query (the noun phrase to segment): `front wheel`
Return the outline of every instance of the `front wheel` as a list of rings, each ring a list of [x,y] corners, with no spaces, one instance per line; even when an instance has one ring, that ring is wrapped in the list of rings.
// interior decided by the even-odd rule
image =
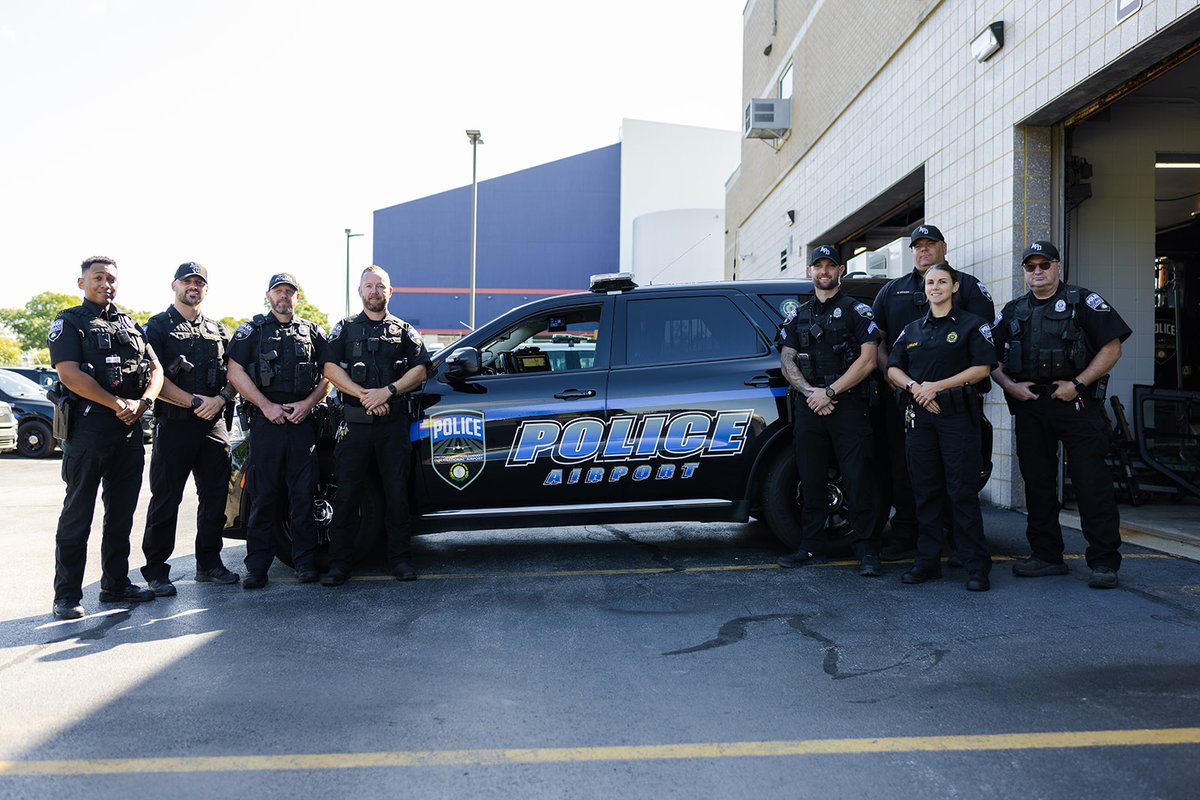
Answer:
[[[22,456],[30,458],[42,458],[47,457],[53,452],[55,444],[50,426],[40,420],[33,419],[21,425],[18,432],[17,449]]]
[[[787,547],[794,550],[801,546],[801,514],[803,507],[803,492],[794,458],[789,449],[777,454],[768,466],[761,485],[760,508],[764,520],[773,534]],[[840,477],[831,469],[826,488],[827,517],[826,534],[831,544],[835,544],[849,533],[849,529]]]
[[[317,540],[316,561],[318,569],[323,570],[328,567],[329,557],[329,529],[332,522],[336,488],[328,485],[319,486],[312,500],[311,513],[317,529]],[[288,567],[294,567],[292,552],[292,524],[286,494],[279,504],[279,520],[275,528],[275,556]]]

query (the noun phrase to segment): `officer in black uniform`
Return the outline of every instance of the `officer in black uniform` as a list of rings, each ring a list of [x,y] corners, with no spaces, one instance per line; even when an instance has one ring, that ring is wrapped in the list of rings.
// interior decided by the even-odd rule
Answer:
[[[852,530],[852,545],[860,563],[859,574],[867,578],[881,575],[875,526],[875,490],[870,467],[873,443],[865,383],[873,371],[880,335],[870,307],[840,292],[840,281],[846,270],[843,262],[833,245],[820,245],[813,250],[808,270],[815,296],[799,306],[795,314],[781,329],[781,370],[794,391],[794,450],[803,493],[801,549],[778,560],[783,568],[825,561],[826,485],[831,447],[845,482],[847,508]]]
[[[1058,249],[1048,241],[1035,241],[1023,252],[1023,264],[1030,292],[1006,304],[993,330],[1000,365],[993,373],[1015,418],[1017,455],[1026,490],[1027,536],[1033,555],[1012,567],[1015,576],[1032,577],[1067,574],[1057,495],[1057,447],[1060,441],[1067,451],[1067,464],[1077,499],[1082,531],[1088,543],[1086,558],[1091,571],[1089,587],[1115,589],[1121,561],[1119,519],[1110,470],[1105,462],[1109,440],[1100,406],[1108,373],[1121,355],[1121,343],[1132,334],[1128,324],[1099,294],[1061,282],[1062,269]]]
[[[928,306],[923,287],[925,273],[931,265],[945,263],[948,244],[937,226],[922,224],[913,229],[909,240],[914,260],[914,271],[889,281],[880,291],[873,302],[875,321],[882,331],[883,339],[879,347],[878,366],[881,374],[887,374],[890,344],[907,324],[926,315]],[[890,456],[890,503],[895,509],[888,543],[882,551],[883,560],[899,560],[907,557],[916,548],[917,524],[912,483],[905,457],[905,427],[900,406],[884,399],[884,416]],[[959,271],[960,289],[954,302],[958,307],[991,321],[995,318],[994,302],[986,287],[973,276]],[[991,428],[981,416],[981,436],[991,436]],[[978,387],[982,394],[990,388],[990,384],[986,380]]]
[[[953,306],[953,293],[961,289],[960,273],[945,263],[930,267],[924,274],[924,288],[930,310],[921,318],[907,324],[893,345],[889,360],[889,381],[902,389],[906,425],[906,455],[912,477],[919,532],[914,566],[901,577],[904,584],[918,584],[941,576],[941,558],[945,536],[946,502],[950,504],[958,553],[970,573],[965,587],[971,591],[988,591],[991,560],[984,533],[978,495],[978,477],[981,463],[979,395],[974,385],[987,378],[996,361],[989,320]]]
[[[405,394],[418,387],[428,376],[431,359],[418,332],[406,322],[387,312],[391,289],[388,273],[374,264],[363,271],[358,290],[364,311],[339,322],[331,331],[323,367],[326,378],[341,390],[343,397],[343,420],[338,429],[335,460],[339,496],[331,528],[331,568],[321,579],[322,585],[339,586],[348,579],[353,561],[358,509],[369,469],[374,469],[380,478],[383,495],[388,559],[393,576],[402,581],[417,578],[408,556],[411,533],[408,499],[408,482],[411,458],[410,417]]]
[[[196,581],[235,584],[240,576],[224,567],[221,557],[224,510],[230,472],[230,448],[226,423],[235,392],[226,382],[226,352],[231,334],[221,322],[204,317],[200,307],[208,291],[208,272],[204,266],[191,261],[177,267],[171,286],[175,296],[173,304],[147,321],[146,336],[164,366],[163,386],[155,406],[156,424],[150,469],[151,496],[142,546],[147,564],[140,570],[157,597],[176,595],[168,562],[174,550],[179,507],[189,474],[194,478],[198,500],[195,547]]]
[[[319,579],[316,564],[317,529],[311,511],[318,473],[315,451],[316,431],[310,416],[313,408],[327,395],[330,387],[319,371],[327,340],[317,325],[294,315],[294,302],[299,291],[297,279],[288,272],[272,275],[266,295],[271,313],[257,316],[237,328],[229,350],[228,381],[249,402],[251,451],[247,486],[252,498],[247,528],[244,589],[260,589],[268,584],[267,572],[274,558],[273,536],[281,488],[286,487],[292,536],[292,556],[298,580],[307,584]]]
[[[57,527],[53,614],[62,619],[77,619],[85,613],[81,600],[88,539],[99,487],[103,484],[102,572],[99,602],[141,602],[155,599],[152,590],[134,585],[128,577],[131,527],[141,483],[145,455],[140,419],[150,408],[162,385],[162,372],[140,326],[113,304],[118,288],[117,264],[110,258],[97,256],[84,260],[78,285],[85,295],[82,304],[61,312],[52,324],[48,337],[51,360],[65,389],[57,389],[56,432],[63,440],[62,476],[66,484],[66,496]]]

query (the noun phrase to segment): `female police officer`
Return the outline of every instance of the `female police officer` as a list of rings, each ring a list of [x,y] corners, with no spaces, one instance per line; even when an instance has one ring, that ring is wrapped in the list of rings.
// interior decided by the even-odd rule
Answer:
[[[930,309],[926,315],[906,325],[890,349],[888,379],[897,387],[902,387],[907,428],[906,458],[914,490],[918,528],[918,551],[913,567],[901,577],[905,584],[918,584],[941,575],[940,558],[943,546],[943,502],[951,502],[957,546],[970,576],[965,588],[972,591],[988,591],[991,560],[984,535],[977,491],[980,466],[979,397],[972,385],[986,378],[996,361],[988,321],[972,313],[953,308],[952,300],[959,287],[958,272],[946,263],[930,267],[923,282]]]

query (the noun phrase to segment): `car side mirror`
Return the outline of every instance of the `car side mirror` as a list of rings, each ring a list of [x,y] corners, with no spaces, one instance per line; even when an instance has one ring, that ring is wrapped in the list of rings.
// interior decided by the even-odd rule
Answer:
[[[462,347],[453,351],[446,359],[446,375],[452,380],[462,380],[477,375],[481,372],[481,358],[479,350],[473,347]]]

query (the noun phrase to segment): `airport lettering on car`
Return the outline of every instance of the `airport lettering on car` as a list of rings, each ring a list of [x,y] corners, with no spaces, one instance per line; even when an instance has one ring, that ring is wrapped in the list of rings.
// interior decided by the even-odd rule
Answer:
[[[755,413],[750,408],[717,412],[691,411],[673,414],[616,415],[607,421],[594,417],[580,417],[565,423],[554,420],[529,420],[520,424],[506,461],[506,468],[531,466],[548,456],[554,464],[569,467],[586,462],[617,465],[570,469],[552,468],[544,481],[543,485],[614,482],[628,476],[633,480],[690,478],[701,462],[693,461],[680,465],[667,463],[656,466],[641,464],[632,468],[618,462],[734,456],[744,449],[747,426]]]

